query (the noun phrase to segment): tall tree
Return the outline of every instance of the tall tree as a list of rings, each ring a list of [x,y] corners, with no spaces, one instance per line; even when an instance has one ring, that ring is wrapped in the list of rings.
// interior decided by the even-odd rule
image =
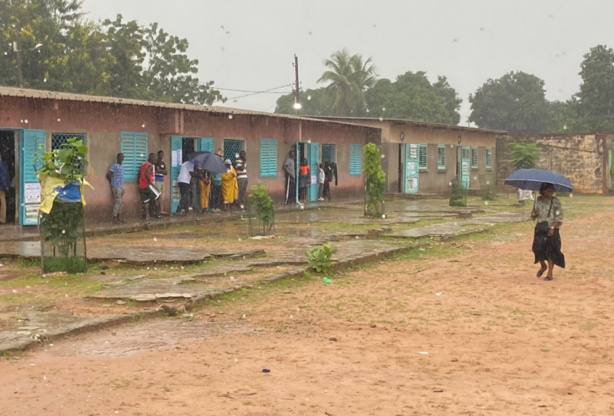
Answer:
[[[472,111],[469,117],[469,121],[473,122],[480,128],[500,129],[519,134],[544,132],[548,126],[548,120],[547,101],[545,97],[544,82],[536,76],[519,71],[506,74],[500,78],[495,80],[490,79],[469,97]]]
[[[435,93],[443,102],[445,108],[451,120],[451,124],[458,125],[460,121],[460,115],[459,110],[462,103],[462,99],[460,99],[455,89],[450,86],[446,76],[438,76],[438,80],[433,86]]]
[[[120,14],[113,20],[108,19],[99,24],[83,19],[80,9],[81,0],[0,0],[0,85],[17,86],[39,89],[184,103],[207,104],[225,100],[217,90],[213,89],[213,81],[202,83],[197,77],[197,61],[187,57],[188,41],[169,35],[154,23],[145,28],[134,21],[124,21]]]
[[[425,73],[421,71],[414,73],[410,71],[402,75],[398,76],[395,82],[385,79],[380,79],[366,94],[369,112],[371,116],[412,120],[417,121],[447,124],[457,124],[460,117],[457,110],[460,103],[455,92],[444,77],[440,77],[436,86],[432,86]]]
[[[583,118],[580,117],[578,113],[578,103],[574,98],[566,101],[554,101],[548,103],[548,108],[549,122],[547,130],[548,133],[557,133],[561,134],[586,132],[590,130]]]
[[[578,101],[578,111],[586,124],[590,130],[608,132],[614,131],[614,50],[604,45],[598,45],[590,50],[588,54],[584,55],[584,60],[581,65],[581,69],[580,74],[582,78],[582,83],[580,87],[580,91],[577,95]]]
[[[364,108],[365,102],[365,90],[374,84],[376,75],[374,66],[372,65],[371,58],[365,60],[359,55],[351,55],[347,49],[343,49],[332,54],[330,59],[325,59],[324,64],[327,69],[318,80],[318,82],[325,83],[329,83],[327,88],[331,93],[334,98],[333,103],[333,111],[335,116],[355,116],[361,114]]]
[[[39,88],[45,81],[45,75],[48,65],[47,59],[57,53],[62,52],[63,46],[66,42],[68,29],[80,16],[80,2],[76,0],[5,0],[0,3],[0,57],[0,84],[35,88]]]

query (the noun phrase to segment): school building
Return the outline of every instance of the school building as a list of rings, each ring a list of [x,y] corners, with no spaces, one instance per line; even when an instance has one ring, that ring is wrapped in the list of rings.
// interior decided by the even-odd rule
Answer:
[[[391,119],[349,118],[325,118],[329,120],[333,120],[381,129],[381,142],[379,146],[382,158],[382,167],[387,177],[387,192],[403,194],[438,194],[449,195],[451,182],[456,178],[467,190],[480,192],[486,183],[495,185],[497,180],[497,139],[504,140],[508,136],[506,131],[493,130]]]
[[[119,152],[124,153],[125,187],[122,214],[125,219],[140,218],[141,209],[136,179],[139,168],[149,154],[163,150],[169,172],[162,204],[163,211],[174,213],[180,199],[176,180],[180,167],[190,153],[201,150],[212,151],[222,149],[224,159],[234,160],[242,149],[246,151],[250,186],[261,182],[278,204],[284,198],[284,177],[282,165],[290,149],[297,150],[299,160],[306,157],[310,167],[311,179],[308,200],[317,200],[317,164],[328,161],[337,163],[338,185],[331,187],[333,198],[355,197],[363,193],[362,147],[370,141],[380,146],[382,129],[377,126],[351,124],[333,120],[324,120],[224,108],[136,100],[4,87],[0,87],[0,152],[7,163],[14,185],[8,193],[8,222],[24,225],[37,225],[40,188],[36,174],[37,162],[34,153],[59,148],[68,138],[79,137],[88,147],[89,164],[86,179],[95,189],[85,189],[85,221],[106,222],[111,220],[113,200],[106,174]]]

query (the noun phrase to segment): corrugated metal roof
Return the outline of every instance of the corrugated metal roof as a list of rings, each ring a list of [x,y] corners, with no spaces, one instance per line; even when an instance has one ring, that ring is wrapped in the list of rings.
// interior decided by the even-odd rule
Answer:
[[[74,101],[128,105],[172,109],[179,109],[222,114],[245,115],[252,115],[308,121],[315,121],[327,123],[348,124],[359,127],[368,128],[378,128],[348,122],[344,122],[340,120],[324,119],[312,117],[302,117],[291,115],[230,108],[218,106],[204,106],[191,104],[171,103],[103,96],[85,95],[43,90],[39,90],[19,88],[0,86],[0,97],[16,97],[42,99]]]
[[[391,119],[385,118],[381,119],[377,118],[357,117],[316,117],[321,120],[334,120],[346,122],[350,124],[359,125],[360,121],[365,121],[381,123],[390,123],[411,125],[421,127],[431,127],[467,131],[489,133],[501,135],[508,135],[507,131],[500,130],[484,129],[477,128],[442,124],[438,123],[419,122],[415,121],[400,119]],[[303,117],[309,117],[308,115]]]

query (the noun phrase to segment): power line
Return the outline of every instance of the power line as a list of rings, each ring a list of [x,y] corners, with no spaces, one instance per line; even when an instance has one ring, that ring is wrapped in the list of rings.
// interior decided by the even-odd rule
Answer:
[[[256,91],[242,90],[212,87],[215,89],[226,91],[245,92],[249,94],[246,94],[230,98],[227,100],[234,100],[240,98],[242,98],[253,95],[265,93],[280,94],[287,94],[292,92],[286,91],[274,91],[274,90],[287,87],[294,84],[288,84],[277,87],[264,90]]]

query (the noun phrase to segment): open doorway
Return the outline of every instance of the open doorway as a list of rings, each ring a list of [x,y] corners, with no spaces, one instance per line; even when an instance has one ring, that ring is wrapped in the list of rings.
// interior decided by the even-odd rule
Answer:
[[[6,162],[8,169],[10,185],[9,189],[5,193],[7,207],[6,216],[6,224],[12,224],[16,223],[16,204],[17,206],[15,187],[15,167],[16,163],[15,146],[15,131],[11,130],[0,130],[0,153],[2,156],[2,160]]]

